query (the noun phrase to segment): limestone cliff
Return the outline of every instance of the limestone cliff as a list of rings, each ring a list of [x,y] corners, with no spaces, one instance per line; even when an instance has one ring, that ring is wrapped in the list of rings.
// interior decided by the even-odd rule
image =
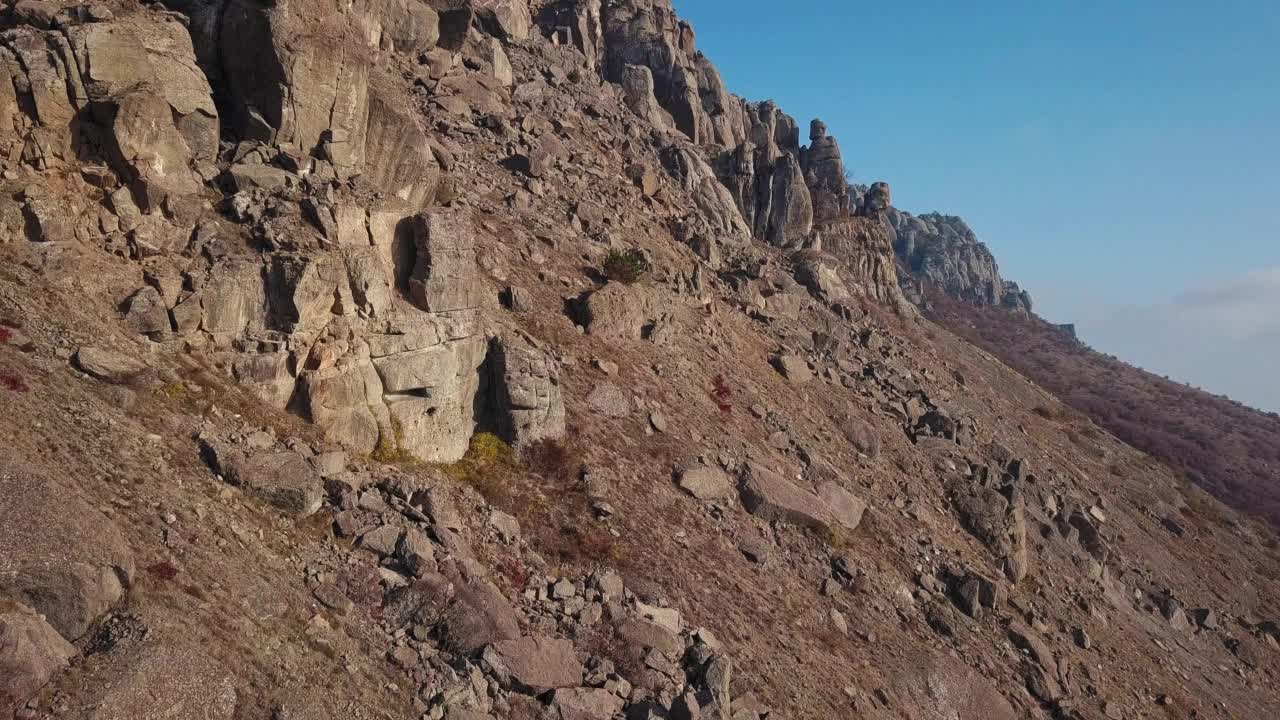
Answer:
[[[910,279],[929,284],[960,300],[980,305],[1003,306],[1024,314],[1032,311],[1032,297],[1015,283],[1002,278],[995,257],[961,218],[935,213],[916,216],[895,209],[888,216],[893,229],[895,254]]]

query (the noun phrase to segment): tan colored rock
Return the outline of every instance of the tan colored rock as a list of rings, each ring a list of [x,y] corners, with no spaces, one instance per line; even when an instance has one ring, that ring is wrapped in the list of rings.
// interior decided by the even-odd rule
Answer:
[[[418,307],[428,312],[444,312],[476,308],[481,306],[483,291],[475,258],[475,236],[469,220],[459,212],[437,211],[418,215],[414,222],[415,253],[412,276],[409,281],[410,296]]]
[[[354,358],[330,368],[303,373],[300,386],[310,420],[324,429],[326,439],[344,446],[358,453],[370,453],[377,447],[383,426],[391,426],[381,399],[382,387],[377,372],[369,360]],[[381,408],[381,417],[376,413]]]
[[[473,0],[476,15],[486,27],[503,38],[519,42],[529,38],[533,23],[528,0]]]
[[[140,376],[148,370],[147,365],[141,361],[120,352],[101,347],[83,346],[76,352],[75,363],[80,369],[94,378],[110,383],[126,383]]]
[[[833,520],[849,530],[856,530],[860,524],[868,504],[860,498],[834,482],[823,482],[818,489],[818,496],[830,507]]]
[[[564,688],[554,691],[552,706],[558,720],[610,720],[623,711],[624,700],[614,693],[604,689],[580,688]]]
[[[508,676],[513,687],[537,694],[550,689],[579,687],[582,683],[584,671],[582,664],[577,658],[573,643],[568,640],[526,636],[518,639],[496,642],[491,648]]]
[[[677,483],[683,490],[699,500],[713,500],[723,498],[730,494],[733,488],[733,482],[729,475],[718,468],[699,464],[694,464],[681,469],[678,473]]]
[[[508,334],[495,337],[490,343],[490,363],[493,375],[491,379],[496,403],[496,424],[503,439],[517,449],[544,439],[559,439],[565,435],[565,407],[560,383],[559,364],[544,352],[516,335]]]
[[[59,671],[67,666],[70,659],[77,655],[77,650],[31,608],[0,597],[0,717],[8,717],[34,695]]]
[[[818,496],[794,484],[775,473],[754,462],[749,462],[741,480],[740,492],[743,503],[749,512],[771,522],[780,522],[822,530],[829,529],[832,519],[832,509]]]
[[[631,619],[623,622],[617,626],[616,631],[619,637],[632,645],[643,648],[652,648],[671,658],[678,657],[683,650],[683,644],[678,635],[668,629],[650,621]]]
[[[659,128],[672,128],[673,124],[671,117],[659,104],[655,96],[654,78],[651,70],[646,66],[628,65],[622,70],[621,83],[625,102],[632,112],[652,125]]]
[[[797,385],[802,385],[812,380],[813,376],[805,360],[797,355],[783,354],[772,357],[772,364],[790,383]]]

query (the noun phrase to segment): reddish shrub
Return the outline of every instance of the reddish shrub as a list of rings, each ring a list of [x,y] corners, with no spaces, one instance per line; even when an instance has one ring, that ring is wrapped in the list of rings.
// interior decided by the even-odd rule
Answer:
[[[161,561],[147,567],[146,570],[150,575],[160,580],[167,581],[173,580],[179,573],[178,569],[170,563]]]
[[[580,466],[580,461],[576,452],[563,442],[550,439],[543,439],[532,444],[524,450],[522,460],[528,470],[546,479],[567,482],[573,481]]]
[[[517,558],[513,556],[505,556],[499,560],[497,566],[500,573],[508,582],[511,588],[518,591],[523,589],[527,585],[529,577],[529,572],[525,565]]]
[[[732,412],[733,406],[731,402],[732,396],[732,391],[722,374],[717,374],[713,379],[713,389],[710,395],[716,403],[721,413],[726,415]]]
[[[0,344],[4,344],[8,343],[12,336],[12,331],[8,328],[0,325]]]
[[[0,385],[9,390],[18,393],[23,393],[29,390],[28,386],[20,379],[12,376],[0,376]]]

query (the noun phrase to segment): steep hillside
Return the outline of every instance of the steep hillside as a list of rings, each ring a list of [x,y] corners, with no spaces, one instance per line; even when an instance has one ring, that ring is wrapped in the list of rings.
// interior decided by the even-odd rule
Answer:
[[[943,325],[990,352],[1123,441],[1153,456],[1239,511],[1264,517],[1280,527],[1280,417],[1128,365],[1119,359],[1095,351],[1062,330],[1035,317],[1024,318],[935,296],[932,304],[934,317]]]
[[[924,319],[900,289],[889,185],[847,186],[840,147],[817,120],[802,145],[798,123],[775,106],[732,96],[667,0],[171,0],[167,3],[18,1],[0,5],[0,696],[0,718],[275,720],[347,718],[762,719],[1264,718],[1280,707],[1280,558],[1273,535],[1083,418],[986,352]],[[1015,295],[976,254],[974,292]]]

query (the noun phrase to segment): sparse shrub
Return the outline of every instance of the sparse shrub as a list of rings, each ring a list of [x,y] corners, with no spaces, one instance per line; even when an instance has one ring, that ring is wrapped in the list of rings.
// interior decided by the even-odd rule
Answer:
[[[602,270],[604,276],[610,280],[632,285],[651,271],[652,267],[649,261],[639,249],[615,250],[609,252],[604,262]]]
[[[187,391],[185,384],[181,382],[173,382],[154,389],[155,394],[171,400],[177,400],[182,398],[186,395]]]
[[[571,69],[567,75],[569,81],[576,84],[582,82],[582,72],[577,68]]]
[[[613,565],[620,565],[623,558],[621,548],[606,530],[593,526],[581,527],[577,525],[563,524],[553,537],[543,537],[544,544],[539,548],[542,552],[553,555],[558,561],[568,564],[584,563],[589,564],[603,563]]]
[[[146,570],[150,575],[160,580],[167,581],[173,580],[179,573],[178,569],[170,563],[161,561],[147,567]]]
[[[522,454],[523,463],[528,470],[547,479],[565,482],[572,482],[580,467],[580,461],[577,454],[564,442],[548,438],[537,441],[528,446]]]
[[[514,461],[514,452],[502,439],[491,433],[476,433],[471,439],[467,452],[462,459],[453,464],[440,466],[440,470],[456,481],[471,486],[491,503],[501,506],[509,506],[510,489],[506,480]]]
[[[374,450],[369,456],[372,460],[385,464],[410,464],[419,463],[418,459],[403,447],[404,429],[399,421],[394,416],[391,420],[392,428],[392,433],[389,438],[386,433],[381,434]]]
[[[717,375],[712,380],[713,387],[711,395],[721,413],[727,415],[731,413],[733,409],[733,405],[731,401],[733,393],[722,373]]]
[[[530,574],[528,569],[517,557],[508,555],[501,558],[496,565],[501,576],[505,578],[512,589],[519,591],[527,585]]]

